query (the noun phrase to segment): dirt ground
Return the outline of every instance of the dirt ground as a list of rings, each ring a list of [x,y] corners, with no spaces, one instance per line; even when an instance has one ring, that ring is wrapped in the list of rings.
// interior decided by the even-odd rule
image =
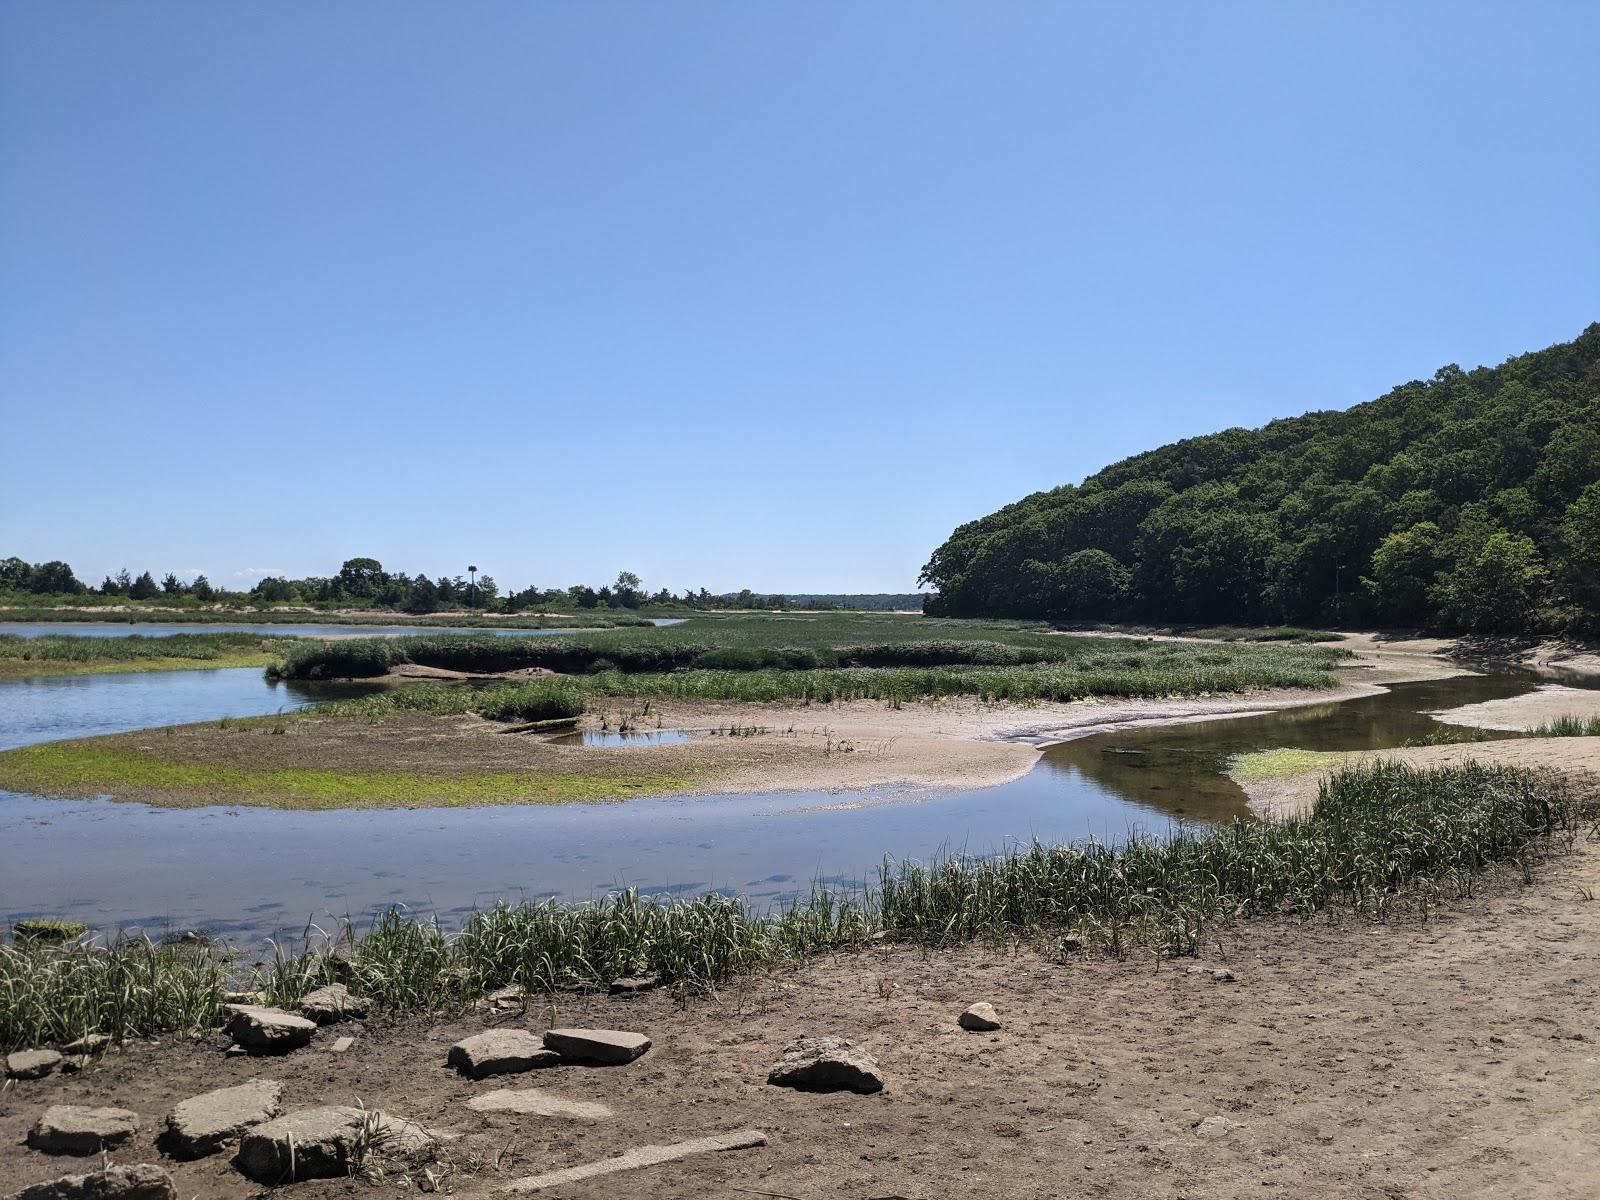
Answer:
[[[369,1022],[348,1054],[332,1054],[333,1026],[287,1058],[225,1058],[218,1038],[132,1044],[85,1073],[11,1085],[0,1100],[0,1176],[8,1190],[79,1168],[84,1160],[49,1157],[23,1147],[26,1129],[48,1103],[114,1105],[138,1112],[142,1130],[111,1161],[166,1163],[182,1197],[237,1198],[264,1194],[219,1157],[177,1165],[158,1158],[153,1139],[172,1104],[199,1091],[265,1076],[285,1082],[287,1108],[361,1101],[449,1133],[447,1191],[492,1196],[516,1177],[608,1157],[630,1147],[753,1127],[768,1133],[769,1144],[555,1188],[549,1196],[873,1198],[1064,1197],[1235,1199],[1242,1196],[1594,1199],[1600,1169],[1600,1012],[1592,1002],[1600,967],[1600,905],[1583,898],[1600,888],[1600,846],[1583,843],[1539,867],[1531,887],[1510,876],[1483,888],[1473,901],[1383,926],[1352,919],[1262,920],[1219,930],[1205,962],[1230,967],[1238,982],[1217,984],[1179,964],[973,949],[928,956],[899,947],[839,956],[680,1006],[660,991],[634,1000],[574,997],[501,1022],[540,1031],[551,1021],[642,1030],[656,1041],[651,1053],[624,1068],[563,1068],[472,1083],[443,1067],[449,1043],[486,1025],[488,1016]],[[888,1080],[881,1095],[805,1094],[766,1085],[765,1072],[788,1040],[804,1032],[844,1034],[875,1054]],[[600,1123],[473,1112],[464,1101],[493,1088],[530,1086],[611,1106],[615,1116]],[[380,1184],[346,1180],[299,1183],[272,1194],[302,1199],[418,1194],[394,1176]],[[956,1026],[957,1013],[979,998],[994,1002],[1005,1026],[999,1033],[967,1034]],[[1211,1116],[1234,1123],[1213,1140],[1197,1130]]]

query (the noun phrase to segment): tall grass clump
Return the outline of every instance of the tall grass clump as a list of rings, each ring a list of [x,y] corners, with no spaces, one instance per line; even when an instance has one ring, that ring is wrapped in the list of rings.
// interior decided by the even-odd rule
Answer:
[[[1600,736],[1600,715],[1585,717],[1577,715],[1566,714],[1528,730],[1527,736],[1536,738],[1547,737],[1591,737]]]
[[[79,943],[66,945],[41,943],[30,939],[0,945],[0,1050],[69,1042],[90,1033],[105,1033],[119,1039],[176,1030],[214,1027],[224,1016],[219,993],[227,976],[224,962],[212,946],[197,944],[160,945],[143,938],[120,940],[108,947]]]
[[[548,679],[477,687],[435,683],[412,684],[356,698],[324,703],[315,710],[326,715],[358,717],[374,720],[396,713],[414,712],[442,716],[475,713],[491,720],[532,722],[575,719],[584,712],[585,695],[576,684],[563,680]]]

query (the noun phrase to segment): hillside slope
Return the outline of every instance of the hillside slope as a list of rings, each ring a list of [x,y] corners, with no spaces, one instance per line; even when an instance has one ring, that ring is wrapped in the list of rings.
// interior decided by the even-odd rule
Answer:
[[[1346,411],[1326,411],[1180,441],[1111,465],[1077,485],[1039,492],[958,529],[932,555],[921,578],[939,590],[927,610],[940,615],[1251,622],[1380,623],[1477,632],[1595,631],[1600,624],[1600,323],[1573,341],[1466,373],[1454,365]]]

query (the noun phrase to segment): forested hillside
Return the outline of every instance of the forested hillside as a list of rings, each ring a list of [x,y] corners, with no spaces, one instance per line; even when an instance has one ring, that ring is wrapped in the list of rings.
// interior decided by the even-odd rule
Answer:
[[[1479,632],[1600,631],[1600,323],[1573,341],[1469,372],[1447,365],[1426,382],[1410,382],[1369,403],[1176,442],[1112,465],[1077,485],[1037,493],[957,529],[925,565],[922,579],[939,590],[927,607],[932,614],[1101,619],[1132,617],[1172,622],[1384,624]]]

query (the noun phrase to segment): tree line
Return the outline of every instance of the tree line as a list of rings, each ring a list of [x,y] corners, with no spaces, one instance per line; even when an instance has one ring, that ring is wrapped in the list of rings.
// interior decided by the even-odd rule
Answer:
[[[704,588],[676,593],[664,587],[650,593],[635,572],[621,571],[613,582],[597,587],[585,584],[546,589],[534,586],[503,593],[493,577],[470,566],[468,576],[430,576],[387,571],[376,557],[357,557],[345,561],[336,575],[295,578],[267,575],[245,592],[215,588],[203,574],[185,582],[170,572],[158,583],[149,570],[134,576],[125,568],[93,588],[81,583],[65,561],[32,564],[13,556],[0,561],[0,592],[62,597],[96,595],[140,601],[189,598],[202,603],[345,605],[423,614],[462,608],[511,613],[537,610],[675,608],[693,610],[826,608],[849,607],[850,595],[794,597],[743,590],[733,593],[712,593]],[[907,598],[864,596],[864,607],[876,606],[878,600]]]
[[[1374,624],[1489,633],[1600,632],[1600,323],[1572,341],[1469,372],[1452,365],[1368,403],[1180,441],[1118,462],[1081,482],[1034,494],[957,529],[924,566],[921,581],[938,589],[924,610],[935,615],[1037,617],[1064,620],[1152,619],[1167,622]]]

